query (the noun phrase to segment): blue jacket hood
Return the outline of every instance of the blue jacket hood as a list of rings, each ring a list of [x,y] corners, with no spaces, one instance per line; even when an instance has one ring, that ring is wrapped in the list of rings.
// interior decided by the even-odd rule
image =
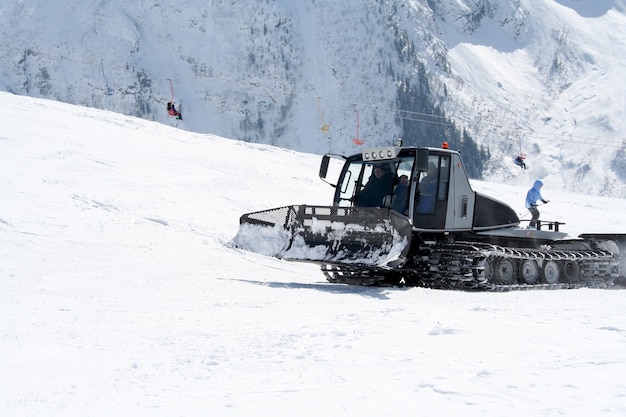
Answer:
[[[530,208],[532,206],[536,205],[538,200],[544,200],[542,196],[540,191],[543,184],[543,182],[539,180],[536,180],[532,188],[528,192],[526,196],[525,204],[526,208]]]

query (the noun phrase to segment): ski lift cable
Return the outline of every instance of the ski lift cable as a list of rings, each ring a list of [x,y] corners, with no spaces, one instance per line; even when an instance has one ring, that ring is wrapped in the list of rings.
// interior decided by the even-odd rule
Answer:
[[[403,119],[438,124],[449,125],[452,123],[446,122],[437,122],[420,119],[413,119],[403,116],[403,114],[446,120],[444,116],[430,114],[377,106],[360,103],[360,108],[368,110],[361,113],[379,113],[382,111],[386,111],[399,114],[393,116],[397,119]],[[164,71],[156,68],[144,67],[147,70],[154,74],[173,75],[177,75],[180,80],[180,84],[196,85],[198,78],[202,78],[215,81],[219,83],[231,85],[231,87],[240,88],[239,92],[249,94],[251,84],[246,84],[234,81],[200,75],[196,76],[191,82],[184,81],[189,77],[181,73]],[[101,66],[102,70],[121,71],[128,72],[128,64],[122,64],[115,66],[110,65],[104,66],[103,58],[99,58],[100,62],[97,64],[92,60],[88,58],[82,59],[69,58],[31,48],[25,48],[35,53],[50,58],[64,60],[81,64]],[[352,110],[351,105],[352,103],[346,100],[329,99],[325,99],[329,108],[333,108],[339,110]],[[298,95],[304,97],[314,97],[300,92]],[[282,95],[274,89],[273,95]],[[252,84],[252,87],[261,88],[261,86]],[[286,97],[292,93],[281,94]],[[15,47],[10,47],[14,49],[20,49]],[[266,90],[265,94],[270,95]]]
[[[378,114],[384,112],[393,113],[395,119],[431,124],[450,125],[455,124],[445,120],[449,117],[419,112],[359,103],[362,114]],[[20,47],[0,43],[0,47],[23,51],[27,50],[34,55],[41,55],[53,59],[63,60],[89,66],[100,66],[102,71],[106,70],[118,72],[127,72],[129,64],[120,62],[118,66],[108,64],[104,65],[103,58],[98,57],[99,62],[96,61],[95,57],[78,59],[73,57],[61,56],[57,54],[30,47]],[[179,84],[197,85],[197,78],[215,81],[216,83],[237,88],[236,93],[249,94],[250,86],[262,89],[264,95],[272,96],[263,86],[201,75],[195,76],[193,80],[185,81],[190,77],[186,74],[168,71],[164,71],[160,68],[143,67],[153,74],[167,76],[177,75],[180,79]],[[625,147],[626,139],[611,139],[568,134],[568,142],[586,144],[601,145],[605,147]],[[351,111],[350,102],[343,100],[324,98],[327,108],[345,111]],[[302,98],[318,98],[318,96],[311,96],[304,93],[295,93]],[[535,137],[549,139],[554,137],[532,135]],[[294,93],[285,93],[284,95],[293,97]],[[274,90],[273,95],[281,95]],[[442,119],[442,121],[436,121],[431,119]]]
[[[367,109],[361,113],[365,114],[377,114],[382,111],[386,111],[394,114],[395,119],[421,122],[425,123],[445,125],[452,125],[452,123],[445,121],[445,117],[430,114],[377,106],[373,106],[361,103],[360,105],[361,109]],[[219,83],[228,84],[236,88],[241,88],[240,93],[250,94],[250,84],[245,84],[233,81],[228,81],[218,78],[199,75],[198,77],[201,78],[213,80]],[[28,48],[36,53],[52,58],[63,59],[81,64],[94,65],[93,61],[82,59],[74,59],[65,57]],[[327,107],[343,111],[351,111],[352,107],[350,102],[343,100],[325,100],[331,104]],[[165,72],[160,69],[154,69],[147,67],[152,73],[159,74],[178,75],[181,80],[181,84],[195,85],[197,81],[196,77],[192,82],[185,82],[186,76],[180,73]],[[127,65],[121,65],[117,67],[108,66],[105,68],[116,71],[127,71]],[[430,118],[443,119],[444,121],[440,122],[418,118],[420,116]],[[302,93],[299,96],[312,97]],[[105,69],[104,65],[101,60],[102,69]],[[262,88],[258,85],[253,85],[253,87]],[[264,91],[264,94],[269,95],[268,91]],[[272,94],[277,95],[276,90]],[[409,114],[416,117],[408,117]]]

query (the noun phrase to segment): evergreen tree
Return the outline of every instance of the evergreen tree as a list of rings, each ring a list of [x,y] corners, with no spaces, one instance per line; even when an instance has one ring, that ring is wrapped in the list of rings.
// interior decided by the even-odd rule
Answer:
[[[447,141],[451,149],[455,149],[462,153],[464,164],[469,178],[481,179],[483,170],[489,154],[483,147],[479,147],[466,130],[460,131],[452,119],[448,118],[440,106],[434,105],[438,98],[433,96],[424,64],[417,62],[418,68],[415,85],[406,78],[398,82],[398,106],[402,129],[402,137],[406,146],[423,146],[438,147]]]

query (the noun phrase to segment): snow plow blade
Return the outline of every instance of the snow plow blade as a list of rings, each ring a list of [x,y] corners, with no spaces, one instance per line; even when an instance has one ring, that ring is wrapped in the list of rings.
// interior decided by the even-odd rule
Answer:
[[[294,205],[245,214],[240,217],[240,229],[231,243],[236,247],[286,260],[303,261],[329,265],[359,265],[372,267],[391,268],[399,267],[404,263],[409,247],[412,228],[408,219],[388,209]]]

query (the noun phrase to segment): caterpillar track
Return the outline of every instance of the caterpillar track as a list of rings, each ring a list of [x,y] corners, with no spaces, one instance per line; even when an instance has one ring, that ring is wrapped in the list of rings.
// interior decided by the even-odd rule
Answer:
[[[550,250],[507,248],[494,245],[466,242],[458,242],[453,244],[438,244],[431,247],[421,249],[421,255],[413,257],[413,267],[406,267],[399,270],[380,269],[367,269],[346,265],[322,266],[322,270],[329,282],[355,285],[378,286],[414,286],[441,289],[480,291],[502,291],[538,289],[611,288],[618,277],[618,262],[611,252],[603,250]]]
[[[235,246],[282,259],[319,264],[328,281],[335,283],[374,286],[417,286],[431,288],[476,291],[504,291],[534,289],[613,288],[626,286],[626,262],[619,263],[620,253],[626,253],[626,233],[589,233],[571,237],[559,229],[565,224],[558,221],[542,221],[526,227],[512,208],[505,203],[473,191],[458,152],[446,148],[404,147],[394,147],[370,149],[345,158],[336,185],[326,181],[331,155],[322,157],[319,176],[336,189],[331,206],[293,205],[244,214],[240,219],[240,228],[232,242]]]

